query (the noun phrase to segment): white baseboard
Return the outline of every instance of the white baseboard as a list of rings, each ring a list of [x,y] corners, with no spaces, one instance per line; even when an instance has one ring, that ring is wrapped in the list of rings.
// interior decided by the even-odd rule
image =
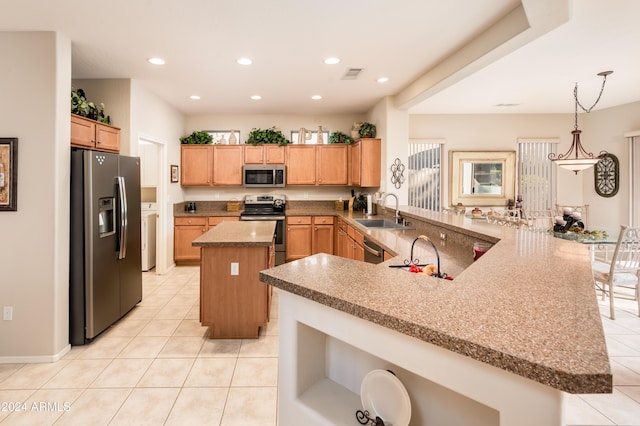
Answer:
[[[51,363],[59,361],[62,357],[70,351],[71,345],[67,344],[61,351],[56,354],[51,355],[23,356],[0,356],[0,364],[32,363]]]

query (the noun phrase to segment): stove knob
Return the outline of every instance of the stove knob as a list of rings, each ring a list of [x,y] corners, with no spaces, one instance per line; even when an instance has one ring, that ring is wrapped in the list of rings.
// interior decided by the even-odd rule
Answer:
[[[283,203],[283,200],[281,199],[277,199],[275,200],[274,201],[274,207],[281,207]]]

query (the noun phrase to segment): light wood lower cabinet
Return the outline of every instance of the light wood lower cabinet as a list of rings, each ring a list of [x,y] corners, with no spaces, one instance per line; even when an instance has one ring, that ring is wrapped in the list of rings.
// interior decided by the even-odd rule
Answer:
[[[200,247],[192,247],[192,242],[214,226],[223,221],[238,221],[239,217],[230,216],[216,217],[174,217],[174,260],[177,265],[192,265],[197,264],[200,260]]]
[[[269,320],[272,288],[259,280],[259,272],[272,266],[274,261],[274,243],[270,246],[226,246],[202,247],[202,259],[200,265],[200,320],[202,325],[210,327],[209,338],[258,338],[260,327],[266,325]],[[230,275],[230,266],[233,262],[238,264],[238,275]]]
[[[312,254],[323,253],[330,254],[334,253],[333,247],[334,247],[334,216],[313,216],[312,249]]]
[[[310,256],[312,253],[312,218],[309,216],[290,216],[286,218],[286,262]]]
[[[286,243],[286,261],[290,261],[302,258],[319,253],[334,254],[334,216],[291,216],[287,218],[286,230],[287,228]]]

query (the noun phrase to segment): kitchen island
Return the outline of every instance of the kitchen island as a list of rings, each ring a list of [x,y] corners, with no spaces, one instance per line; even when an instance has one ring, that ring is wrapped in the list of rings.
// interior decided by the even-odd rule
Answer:
[[[244,221],[221,223],[193,241],[192,245],[201,248],[200,272],[200,320],[203,326],[209,326],[209,338],[257,338],[260,326],[265,326],[269,320],[272,289],[259,281],[258,276],[259,271],[273,266],[275,221],[245,222]]]
[[[398,254],[398,258],[376,266],[324,254],[316,255],[261,272],[261,281],[281,289],[279,323],[280,337],[279,424],[354,424],[355,411],[362,408],[359,385],[368,371],[378,368],[393,370],[406,387],[412,400],[412,425],[470,424],[479,425],[563,425],[562,393],[611,393],[612,377],[590,267],[588,248],[541,233],[501,227],[457,216],[407,209],[402,215],[421,223],[419,229],[398,231],[366,230],[367,234]],[[426,229],[434,235],[454,233],[496,243],[485,255],[456,274],[452,282],[387,267],[409,256],[407,243]]]

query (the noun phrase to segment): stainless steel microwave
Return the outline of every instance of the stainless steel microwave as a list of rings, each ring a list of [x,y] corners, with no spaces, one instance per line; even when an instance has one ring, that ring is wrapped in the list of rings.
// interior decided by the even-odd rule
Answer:
[[[243,165],[243,187],[259,187],[263,188],[268,187],[285,187],[286,179],[286,166],[281,164],[276,164],[272,165]]]

